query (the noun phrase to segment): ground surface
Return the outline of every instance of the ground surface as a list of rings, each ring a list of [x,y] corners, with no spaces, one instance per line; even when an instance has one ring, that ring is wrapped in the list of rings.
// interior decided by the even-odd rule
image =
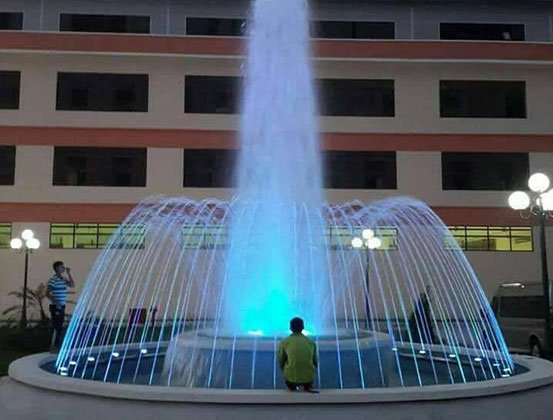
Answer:
[[[0,350],[0,377],[7,375],[8,371],[9,364],[13,361],[17,359],[25,356],[33,352],[25,352],[14,350]]]
[[[1,378],[0,383],[0,419],[5,420],[97,420],[122,420],[126,419],[139,420],[191,419],[212,420],[309,420],[313,419],[322,420],[419,420],[466,420],[538,420],[550,418],[550,414],[553,410],[553,387],[549,386],[531,391],[495,397],[410,403],[385,403],[338,405],[220,405],[131,401],[84,396],[44,390],[20,384],[9,378]]]

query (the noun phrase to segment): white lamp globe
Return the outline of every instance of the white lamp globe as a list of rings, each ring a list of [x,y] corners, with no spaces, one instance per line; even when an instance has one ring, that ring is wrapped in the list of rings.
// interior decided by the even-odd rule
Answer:
[[[534,192],[541,193],[545,192],[550,186],[550,180],[548,176],[542,173],[537,173],[532,175],[529,179],[528,184],[529,188]]]
[[[372,238],[375,234],[373,230],[371,229],[365,229],[364,231],[363,229],[362,235],[363,239],[368,240]]]
[[[29,229],[25,229],[22,233],[21,236],[23,240],[27,241],[33,238],[34,236],[34,235],[33,231]]]
[[[357,238],[357,237],[352,240],[352,245],[353,247],[358,249],[363,247],[363,240],[361,238]]]
[[[10,248],[16,250],[21,249],[23,245],[23,241],[19,238],[15,238],[10,241]]]
[[[40,242],[39,240],[35,238],[32,238],[25,242],[28,249],[34,250],[38,249],[40,246]]]
[[[543,210],[548,211],[553,211],[553,190],[551,190],[541,195],[541,202]]]
[[[381,239],[377,237],[372,237],[374,238],[370,238],[367,242],[367,247],[370,249],[377,249],[381,247],[382,245],[382,241]]]
[[[527,209],[530,205],[530,198],[528,194],[524,192],[520,191],[518,191],[511,194],[508,201],[511,208],[515,210],[522,210]]]

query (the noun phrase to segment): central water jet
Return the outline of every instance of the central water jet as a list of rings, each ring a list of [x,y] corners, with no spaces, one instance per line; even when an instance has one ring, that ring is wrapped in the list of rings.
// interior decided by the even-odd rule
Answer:
[[[324,297],[328,295],[328,286],[323,221],[320,214],[323,206],[320,146],[318,137],[316,101],[311,67],[308,5],[305,0],[257,0],[254,5],[252,22],[250,26],[240,137],[240,150],[238,166],[237,199],[230,227],[230,242],[228,276],[224,284],[225,294],[223,327],[239,334],[269,334],[285,332],[290,318],[297,315],[304,317],[308,330],[319,331],[324,327],[326,315]]]

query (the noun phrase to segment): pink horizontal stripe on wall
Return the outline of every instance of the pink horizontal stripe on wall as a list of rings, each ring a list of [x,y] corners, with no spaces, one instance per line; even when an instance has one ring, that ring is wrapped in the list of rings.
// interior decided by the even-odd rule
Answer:
[[[82,146],[89,147],[142,147],[216,149],[235,148],[237,133],[229,131],[172,129],[91,128],[12,126],[0,126],[0,145]],[[392,133],[325,133],[323,147],[327,150],[358,151],[454,151],[493,152],[530,152],[553,153],[553,135],[513,134],[434,134]]]

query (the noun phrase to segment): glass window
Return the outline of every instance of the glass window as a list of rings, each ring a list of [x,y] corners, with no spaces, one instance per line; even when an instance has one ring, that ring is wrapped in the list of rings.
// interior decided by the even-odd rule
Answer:
[[[322,116],[346,116],[393,117],[395,113],[394,81],[390,80],[336,79],[323,79],[319,81],[322,101]],[[185,76],[185,113],[224,114],[237,114],[239,105],[239,92],[241,79],[236,77],[218,76]]]
[[[314,21],[313,28],[314,37],[319,38],[348,39],[395,39],[395,22],[378,22],[356,21]]]
[[[88,32],[105,33],[131,33],[146,34],[150,32],[150,16],[144,16],[111,15],[89,14],[70,14],[62,13],[60,16],[60,31]]]
[[[15,166],[16,150],[15,146],[0,146],[0,185],[14,185],[15,177]]]
[[[522,251],[529,252],[533,251],[533,246],[532,229],[529,227],[501,227],[493,226],[489,227],[483,226],[451,226],[445,236],[445,245],[446,249],[454,250],[459,248],[468,251],[491,251],[518,252]]]
[[[75,247],[85,249],[98,249],[98,224],[77,224],[75,227]]]
[[[233,186],[235,166],[237,155],[235,150],[184,150],[184,163],[183,186],[191,188],[228,188]]]
[[[511,318],[523,318],[540,319],[544,317],[544,300],[543,296],[510,296],[501,298],[499,308],[500,312],[500,316]]]
[[[114,232],[113,241],[113,248],[118,249],[143,249],[145,245],[146,228],[142,225],[138,224],[127,224],[120,227]]]
[[[6,249],[10,248],[10,244],[12,232],[12,227],[11,223],[0,223],[0,249]]]
[[[95,186],[118,187],[146,187],[147,148],[102,148],[54,147],[54,170],[53,185],[60,186]]]
[[[216,36],[243,36],[244,34],[246,22],[244,19],[222,18],[188,17],[186,20],[186,35],[193,35]]]
[[[119,226],[118,224],[98,224],[98,248],[105,248],[113,234],[115,233]]]
[[[98,73],[66,73],[60,72],[58,75],[56,109],[68,111],[93,111],[116,112],[148,112],[148,103],[149,79],[147,74],[120,74]]]
[[[19,12],[0,12],[0,30],[21,30],[23,25],[23,13]]]
[[[75,248],[75,224],[52,224],[50,228],[50,248],[59,249],[71,249]]]
[[[240,78],[236,77],[216,76],[185,76],[185,113],[222,114],[236,114],[238,110],[239,92]]]
[[[228,229],[224,226],[212,226],[193,225],[189,226],[185,226],[183,230],[183,246],[188,249],[210,249],[228,246]]]
[[[453,81],[440,81],[440,101],[441,117],[450,118],[526,118],[526,83],[522,81],[486,81],[464,80],[457,80]]]
[[[374,117],[393,117],[395,114],[395,104],[394,81],[390,80],[348,79],[320,79],[321,108],[323,116],[351,116]]]
[[[512,251],[518,251],[529,252],[533,251],[533,240],[532,229],[528,227],[516,228],[518,227],[510,227],[510,243]]]
[[[529,175],[529,157],[527,153],[470,153],[446,152],[442,155],[442,184],[444,190],[474,190],[507,191],[524,189]]]
[[[331,151],[325,153],[325,187],[335,189],[397,189],[396,152],[353,152]]]
[[[144,248],[145,238],[145,227],[141,225],[126,225],[119,229],[119,224],[104,224],[87,223],[83,224],[51,224],[50,233],[50,248],[65,249],[100,249],[105,248],[112,237],[114,238],[113,248],[118,249],[140,249]]]
[[[336,226],[327,228],[327,244],[332,249],[352,248],[352,239],[356,237],[362,237],[362,232],[365,228],[358,227]],[[375,236],[379,237],[382,241],[382,246],[376,250],[381,251],[392,251],[398,249],[398,229],[393,227],[382,227],[374,228]]]
[[[465,23],[440,23],[440,38],[447,40],[484,40],[507,41],[525,41],[525,28],[523,24]]]
[[[13,109],[11,110],[19,109],[20,103],[20,83],[21,73],[18,71],[0,71],[0,109]]]

